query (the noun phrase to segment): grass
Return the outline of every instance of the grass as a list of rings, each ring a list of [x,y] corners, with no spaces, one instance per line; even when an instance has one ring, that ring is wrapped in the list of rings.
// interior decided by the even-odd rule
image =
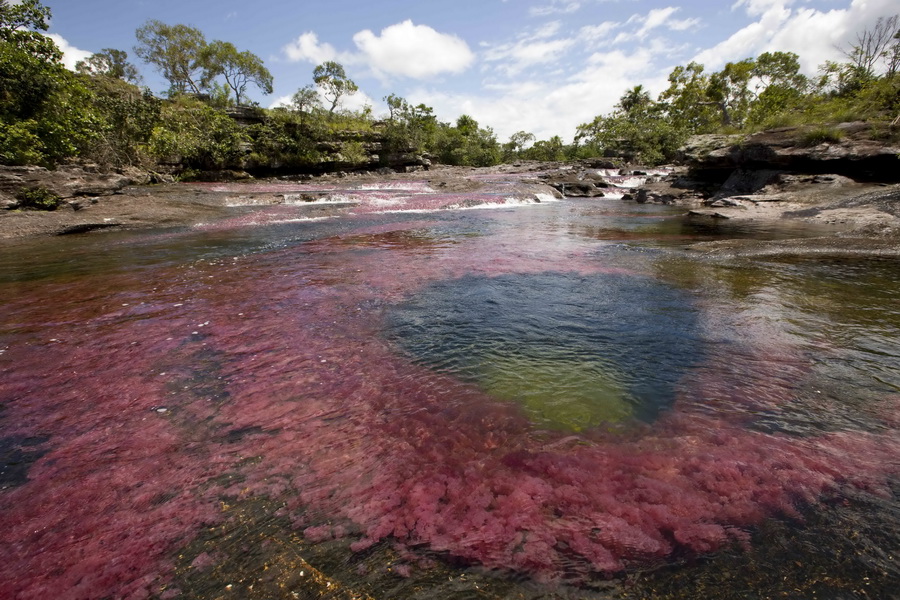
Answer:
[[[822,126],[804,131],[801,135],[798,141],[798,145],[802,147],[813,147],[825,143],[836,143],[841,141],[844,136],[844,131],[832,127]]]

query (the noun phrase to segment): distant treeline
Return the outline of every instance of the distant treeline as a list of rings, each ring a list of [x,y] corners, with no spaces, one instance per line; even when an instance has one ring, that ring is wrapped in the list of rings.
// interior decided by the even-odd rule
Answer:
[[[558,135],[543,141],[522,130],[501,144],[492,130],[465,114],[452,123],[439,121],[431,106],[412,104],[393,94],[384,98],[390,113],[376,116],[370,106],[358,111],[343,109],[344,101],[358,90],[339,63],[325,62],[313,70],[311,83],[298,89],[288,106],[264,110],[248,100],[248,88],[271,94],[273,79],[260,58],[225,41],[207,41],[199,29],[150,20],[136,31],[135,55],[158,71],[170,86],[161,99],[141,85],[141,75],[124,50],[105,49],[78,63],[74,73],[63,66],[61,50],[42,32],[47,30],[51,11],[37,0],[24,0],[16,5],[0,0],[0,163],[50,165],[76,157],[111,166],[177,164],[186,169],[206,170],[244,168],[315,171],[325,164],[372,167],[414,157],[455,165],[485,166],[519,159],[556,160],[605,156],[649,163],[668,162],[687,137],[695,133],[738,132],[787,125],[836,123],[851,120],[890,120],[900,112],[900,32],[897,15],[879,20],[874,28],[858,34],[856,43],[844,49],[846,62],[825,64],[815,79],[801,74],[796,54],[773,51],[726,66],[720,72],[708,73],[697,62],[675,68],[669,77],[670,86],[655,100],[641,85],[627,91],[612,112],[580,126],[573,144],[565,144]],[[251,122],[238,123],[225,111],[250,105]]]

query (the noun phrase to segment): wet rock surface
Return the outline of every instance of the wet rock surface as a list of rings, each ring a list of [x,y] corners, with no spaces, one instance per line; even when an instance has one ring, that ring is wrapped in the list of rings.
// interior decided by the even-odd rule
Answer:
[[[258,190],[258,182],[297,182],[327,186],[361,186],[402,181],[419,181],[441,194],[481,193],[524,197],[568,197],[592,199],[601,202],[629,202],[684,206],[686,219],[777,221],[788,219],[835,226],[834,235],[820,239],[819,248],[853,247],[853,252],[892,250],[900,234],[899,185],[893,182],[900,174],[900,162],[891,143],[860,139],[867,133],[859,124],[849,124],[840,144],[798,147],[801,131],[784,129],[751,136],[697,136],[683,150],[685,165],[649,170],[600,159],[560,163],[527,161],[487,168],[436,166],[427,171],[405,172],[384,168],[371,172],[339,172],[317,176],[293,176],[269,180],[247,179],[247,193],[223,192],[212,186],[178,184],[163,176],[137,170],[109,172],[92,165],[69,165],[52,171],[39,167],[0,167],[0,215],[0,239],[93,232],[100,230],[188,226],[223,219],[251,206],[303,202],[315,205],[328,194],[316,191],[268,193]],[[42,187],[60,196],[61,206],[55,211],[17,210],[17,190]],[[704,252],[737,252],[741,246],[751,253],[760,252],[759,243],[744,241],[700,244]],[[799,245],[785,241],[767,242],[767,251],[811,251],[808,238]],[[893,159],[893,168],[868,169],[860,180],[860,165],[873,166]],[[813,172],[786,168],[813,165],[817,168],[838,167],[834,172]]]

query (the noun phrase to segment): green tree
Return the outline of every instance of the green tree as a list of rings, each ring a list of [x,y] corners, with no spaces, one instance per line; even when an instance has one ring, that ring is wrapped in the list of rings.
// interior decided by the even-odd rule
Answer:
[[[77,72],[93,76],[105,76],[120,79],[133,84],[139,84],[141,79],[136,66],[129,62],[127,52],[110,48],[106,48],[77,63],[75,67]]]
[[[709,100],[708,93],[710,83],[709,76],[704,73],[704,66],[694,61],[685,66],[677,66],[670,74],[668,78],[670,85],[660,96],[659,100],[667,113],[674,127],[692,133],[706,133],[714,130],[719,121],[715,103]]]
[[[388,107],[389,113],[389,121],[393,122],[400,117],[404,110],[408,110],[408,105],[405,99],[392,93],[389,95],[383,98]]]
[[[342,65],[333,61],[328,61],[314,68],[313,74],[313,78],[316,85],[320,88],[325,99],[331,103],[329,110],[330,114],[334,112],[343,97],[353,95],[358,91],[358,87],[352,80],[348,78]]]
[[[547,140],[540,140],[536,142],[529,148],[522,153],[524,157],[532,160],[547,161],[557,161],[564,160],[565,156],[564,153],[565,147],[560,136],[554,136]]]
[[[476,120],[469,115],[463,114],[457,120],[455,126],[441,123],[435,136],[434,149],[441,162],[446,164],[470,166],[491,166],[499,163],[501,159],[501,151],[493,131],[489,128],[481,128]]]
[[[94,110],[100,120],[96,132],[96,137],[87,149],[87,156],[96,162],[118,166],[127,165],[138,165],[150,162],[147,147],[154,128],[159,124],[162,102],[151,94],[149,90],[143,90],[120,79],[109,77],[92,77],[87,82],[94,95]]]
[[[773,117],[799,106],[804,100],[809,90],[809,79],[800,72],[799,56],[789,52],[767,52],[756,57],[753,72],[756,83],[756,95],[752,102],[748,117],[748,124],[760,124]]]
[[[207,86],[212,79],[219,75],[224,77],[227,87],[235,96],[235,104],[241,105],[248,85],[253,83],[265,94],[271,94],[273,90],[273,77],[259,57],[249,51],[240,52],[232,43],[215,40],[203,49],[201,62],[205,69],[206,82]]]
[[[76,75],[65,69],[61,62],[62,54],[50,38],[43,35],[51,15],[50,10],[35,0],[24,0],[16,5],[0,0],[0,162],[8,164],[51,164],[63,158],[75,155],[89,145],[98,126],[98,120],[92,109],[93,96]]]
[[[221,111],[214,109],[202,102],[188,96],[182,96],[164,106],[158,124],[153,128],[149,141],[149,149],[154,157],[164,162],[174,162],[205,170],[220,169],[235,165],[242,155],[242,147],[248,140],[246,134],[235,122]]]
[[[535,136],[529,132],[519,131],[511,135],[509,141],[502,146],[503,160],[508,161],[514,160],[522,155],[523,151],[535,142]]]
[[[295,92],[291,98],[290,109],[299,115],[299,122],[303,123],[303,116],[321,107],[320,97],[316,89],[311,85],[306,85]]]
[[[207,44],[201,30],[185,25],[168,25],[157,20],[150,20],[135,31],[138,45],[134,47],[137,56],[147,63],[154,65],[170,85],[170,94],[191,92],[196,94],[201,93],[210,79],[204,59],[204,52]]]
[[[581,150],[582,154],[591,153],[608,156],[616,156],[646,164],[658,164],[671,159],[685,138],[686,132],[673,124],[666,114],[666,105],[654,102],[642,86],[637,86],[624,94],[611,114],[598,116],[592,122],[578,125],[575,144],[586,146]]]
[[[710,83],[707,93],[708,98],[718,106],[721,116],[722,126],[742,126],[746,119],[753,96],[749,86],[754,73],[755,61],[751,59],[746,59],[735,63],[729,62],[722,71],[713,74],[710,79]]]

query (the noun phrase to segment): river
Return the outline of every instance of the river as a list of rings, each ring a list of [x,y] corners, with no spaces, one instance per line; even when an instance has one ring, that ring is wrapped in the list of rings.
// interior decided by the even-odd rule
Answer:
[[[742,237],[777,239],[822,233],[810,228],[689,223],[678,208],[636,205],[613,198],[512,202],[502,194],[447,194],[414,180],[334,189],[285,182],[232,187],[195,184],[195,190],[286,192],[282,206],[236,206],[232,218],[188,228],[48,238],[4,243],[0,264],[0,597],[17,599],[170,598],[614,598],[778,597],[891,598],[900,583],[900,435],[900,267],[895,260],[866,259],[716,258],[685,250],[691,242]]]

